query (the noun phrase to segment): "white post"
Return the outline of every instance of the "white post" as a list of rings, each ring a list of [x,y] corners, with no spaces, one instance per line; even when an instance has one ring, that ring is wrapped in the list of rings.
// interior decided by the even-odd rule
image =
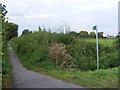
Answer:
[[[65,33],[65,26],[64,28],[64,35]]]
[[[66,32],[66,27],[64,25],[64,35]]]
[[[98,29],[96,25],[96,42],[97,55],[97,71],[99,68],[99,56],[98,43],[98,30],[97,29]]]

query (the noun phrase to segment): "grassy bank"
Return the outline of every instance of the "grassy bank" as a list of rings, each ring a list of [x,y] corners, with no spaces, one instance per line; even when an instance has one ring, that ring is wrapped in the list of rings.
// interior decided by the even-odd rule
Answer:
[[[118,56],[118,51],[114,42],[110,40],[106,39],[101,39],[100,43],[99,44],[100,66],[100,70],[96,72],[96,48],[95,39],[85,39],[81,38],[77,39],[72,37],[68,34],[59,34],[51,33],[44,31],[40,31],[38,32],[30,33],[30,34],[15,38],[11,40],[11,44],[14,49],[18,55],[21,61],[26,68],[35,71],[40,72],[44,74],[70,82],[86,87],[111,88],[118,87],[118,69],[117,67],[119,66],[118,61],[119,61]],[[106,40],[108,41],[106,44]],[[51,58],[54,57],[56,58]]]
[[[117,88],[118,86],[118,68],[116,67],[117,68],[107,69],[101,69],[98,71],[85,71],[71,70],[61,69],[57,67],[53,64],[50,63],[52,62],[46,61],[45,61],[38,65],[37,66],[32,63],[33,64],[31,64],[27,62],[25,62],[25,58],[24,57],[24,61],[21,55],[20,58],[21,56],[21,61],[26,68],[37,72],[40,72],[47,75],[60,79],[66,81],[76,84],[80,85],[84,87],[95,88]]]
[[[117,88],[118,86],[118,68],[115,68],[111,69],[102,69],[98,71],[77,71],[61,70],[46,70],[44,73],[53,77],[55,77],[62,80],[70,82],[76,84],[80,85],[84,87],[93,88]],[[42,71],[38,69],[37,71],[40,72]],[[33,68],[32,70],[34,70]]]
[[[13,78],[12,72],[12,68],[9,61],[8,48],[7,44],[6,43],[3,47],[3,51],[2,54],[3,52],[2,61],[2,87],[5,88],[11,88],[12,82],[12,76]]]
[[[106,69],[101,69],[97,71],[98,70],[92,71],[85,71],[73,69],[66,69],[60,68],[51,62],[46,60],[38,64],[36,63],[27,62],[26,57],[22,55],[18,54],[19,59],[20,57],[21,62],[27,69],[40,73],[50,76],[55,78],[60,79],[64,81],[70,82],[75,84],[80,85],[84,87],[93,88],[118,88],[118,67]]]

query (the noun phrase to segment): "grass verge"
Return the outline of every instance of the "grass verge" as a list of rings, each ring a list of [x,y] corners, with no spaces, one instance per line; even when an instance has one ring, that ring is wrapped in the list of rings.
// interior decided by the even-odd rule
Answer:
[[[3,51],[2,62],[2,88],[11,88],[12,84],[12,76],[13,78],[12,71],[12,66],[10,65],[9,58],[8,50],[8,46],[6,45],[7,46],[3,47]]]
[[[42,73],[49,76],[59,79],[63,80],[64,81],[70,82],[75,84],[80,85],[84,87],[93,88],[118,88],[118,67],[106,69],[101,69],[97,71],[98,70],[94,71],[84,71],[72,70],[62,69],[58,67],[54,64],[52,62],[45,60],[47,61],[42,61],[41,63],[35,62],[28,62],[26,59],[28,58],[26,57],[22,54],[18,54],[19,57],[22,63],[27,69],[37,72]]]

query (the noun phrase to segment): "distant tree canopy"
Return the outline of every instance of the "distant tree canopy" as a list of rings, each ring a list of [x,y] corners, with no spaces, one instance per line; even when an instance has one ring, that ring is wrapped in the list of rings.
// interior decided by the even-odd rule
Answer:
[[[77,37],[78,35],[78,33],[74,31],[71,31],[69,34],[74,37]]]
[[[28,34],[33,32],[28,29],[26,29],[22,32],[22,35]]]
[[[42,31],[41,27],[39,25],[38,30],[38,31]]]
[[[80,37],[84,38],[88,38],[89,36],[88,32],[86,31],[80,31]]]
[[[91,32],[89,33],[86,31],[81,31],[78,33],[74,31],[71,31],[69,34],[72,36],[79,38],[95,38],[96,37],[96,33],[95,32]],[[103,36],[103,32],[98,32],[98,37],[101,38],[105,38]]]
[[[116,38],[120,38],[120,32],[118,32],[118,36],[117,34]]]
[[[18,36],[18,25],[13,23],[5,22],[7,23],[4,23],[5,28],[5,32],[7,40],[9,40],[13,38]]]
[[[90,36],[91,38],[95,38],[96,36],[95,32],[90,32]]]
[[[99,38],[103,38],[103,32],[98,32],[98,36]]]

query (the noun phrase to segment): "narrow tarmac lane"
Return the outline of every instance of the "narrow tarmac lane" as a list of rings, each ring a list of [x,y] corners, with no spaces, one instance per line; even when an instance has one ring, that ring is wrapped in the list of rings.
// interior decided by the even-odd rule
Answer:
[[[9,44],[9,49],[8,47],[10,61],[13,67],[14,80],[13,83],[13,88],[84,88],[82,87],[77,85],[71,84],[73,83],[68,83],[61,80],[56,79],[48,76],[46,76],[42,74],[27,70],[28,69],[25,69],[19,61],[19,59],[18,59],[16,54],[15,53],[12,49],[10,45]]]

